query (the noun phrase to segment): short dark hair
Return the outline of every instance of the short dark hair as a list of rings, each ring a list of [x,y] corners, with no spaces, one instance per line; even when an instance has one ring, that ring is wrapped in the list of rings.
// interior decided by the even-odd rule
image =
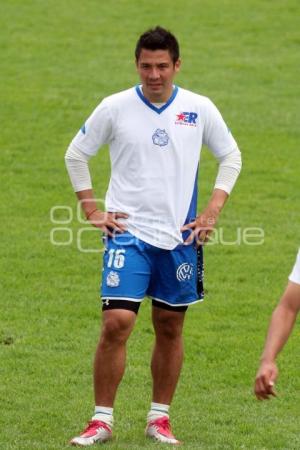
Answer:
[[[159,26],[155,26],[157,27],[148,30],[140,36],[136,46],[135,53],[136,60],[138,61],[142,49],[153,50],[168,50],[170,54],[174,64],[179,58],[179,45],[177,40],[173,34],[169,31]]]

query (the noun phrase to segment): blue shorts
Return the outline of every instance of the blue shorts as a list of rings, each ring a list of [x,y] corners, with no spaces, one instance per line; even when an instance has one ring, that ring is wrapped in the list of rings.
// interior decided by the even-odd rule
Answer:
[[[158,302],[174,307],[185,306],[201,301],[204,297],[203,286],[203,251],[202,246],[197,249],[195,245],[179,245],[173,250],[164,250],[151,245],[127,233],[117,235],[113,238],[106,238],[106,249],[104,254],[101,293],[103,304],[107,300],[127,300],[139,303],[147,296]]]

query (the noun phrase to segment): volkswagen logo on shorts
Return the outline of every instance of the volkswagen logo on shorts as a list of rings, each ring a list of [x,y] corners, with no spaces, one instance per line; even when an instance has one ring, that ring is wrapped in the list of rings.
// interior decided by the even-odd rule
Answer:
[[[179,281],[183,281],[190,280],[192,276],[194,271],[193,266],[193,264],[186,263],[182,263],[178,268],[176,274],[176,276]]]

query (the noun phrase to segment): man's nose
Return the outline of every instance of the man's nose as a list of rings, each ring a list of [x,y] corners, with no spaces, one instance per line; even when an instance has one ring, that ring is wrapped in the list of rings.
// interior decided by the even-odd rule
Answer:
[[[155,67],[153,67],[150,72],[150,78],[153,79],[158,79],[160,75],[159,70]]]

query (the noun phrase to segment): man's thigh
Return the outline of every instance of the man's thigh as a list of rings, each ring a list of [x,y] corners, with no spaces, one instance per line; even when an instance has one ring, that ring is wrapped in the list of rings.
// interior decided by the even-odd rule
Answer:
[[[160,336],[161,335],[171,339],[179,337],[182,335],[182,331],[185,315],[185,313],[189,306],[179,307],[173,307],[165,308],[164,305],[157,303],[159,304],[153,304],[152,311],[152,320],[156,336]]]
[[[120,308],[127,301],[139,303],[142,301],[146,294],[151,274],[151,265],[146,255],[143,242],[137,240],[132,234],[127,233],[116,238],[108,238],[106,241],[106,249],[103,258],[103,265],[102,278],[101,295],[104,307],[115,301],[119,302]]]
[[[163,250],[157,255],[152,256],[153,268],[147,295],[162,306],[164,305],[172,307],[184,307],[202,300],[204,296],[203,289],[203,252],[202,247],[197,249],[192,245],[187,246],[181,245],[170,251]]]

